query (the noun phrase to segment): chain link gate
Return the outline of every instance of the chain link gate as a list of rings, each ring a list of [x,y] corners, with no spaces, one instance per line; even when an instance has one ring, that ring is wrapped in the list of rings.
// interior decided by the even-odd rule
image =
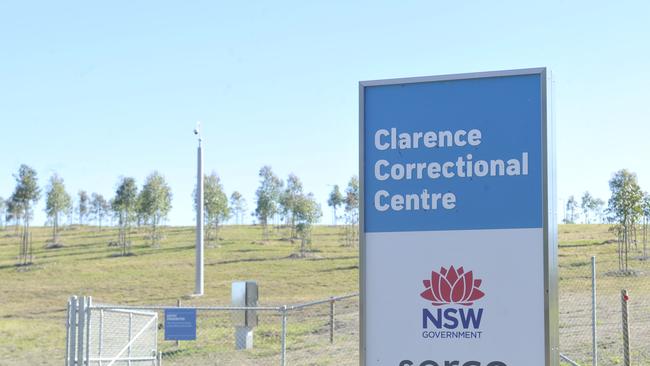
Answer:
[[[67,316],[66,359],[65,366],[161,366],[161,355],[157,350],[158,328],[158,316],[157,312],[131,310],[93,305],[91,296],[78,298],[74,296],[68,301]]]

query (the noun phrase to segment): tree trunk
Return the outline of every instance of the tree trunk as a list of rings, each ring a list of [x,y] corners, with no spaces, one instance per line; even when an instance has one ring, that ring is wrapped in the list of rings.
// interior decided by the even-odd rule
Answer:
[[[647,259],[648,258],[648,254],[646,250],[648,243],[648,217],[644,215],[643,220],[643,259]]]
[[[59,214],[57,211],[54,216],[53,231],[53,244],[59,243],[58,242],[58,222]]]
[[[262,237],[264,241],[268,241],[269,237],[268,228],[268,218],[262,218],[261,221],[262,221],[263,229],[263,233]]]

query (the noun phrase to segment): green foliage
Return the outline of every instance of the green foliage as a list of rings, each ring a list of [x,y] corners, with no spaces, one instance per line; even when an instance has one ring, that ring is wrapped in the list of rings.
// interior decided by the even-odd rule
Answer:
[[[313,224],[317,222],[321,218],[322,214],[321,208],[314,198],[313,193],[306,194],[301,194],[295,198],[293,209],[293,214],[294,212],[296,223],[296,230],[297,234],[301,240],[301,252],[304,256],[306,249],[306,245],[311,243],[311,232]]]
[[[584,219],[584,223],[589,224],[590,222],[591,213],[596,209],[596,201],[592,195],[587,191],[586,191],[581,198],[581,202],[580,206],[583,214]]]
[[[641,206],[643,216],[647,218],[650,218],[650,195],[646,192],[645,192],[642,199]]]
[[[100,194],[96,193],[92,193],[90,203],[90,210],[89,212],[92,217],[97,220],[98,226],[101,230],[103,219],[109,214],[110,210],[110,203]]]
[[[212,228],[214,232],[214,236],[210,235],[210,231],[208,229],[208,240],[215,238],[217,242],[219,240],[218,236],[220,225],[224,223],[230,216],[230,208],[228,204],[228,198],[226,195],[220,178],[215,171],[209,175],[204,177],[204,219],[208,228]],[[197,190],[195,186],[193,197],[197,197]],[[196,204],[197,200],[195,198],[194,202],[195,210],[197,209]]]
[[[71,206],[71,196],[66,192],[63,179],[55,173],[51,178],[46,193],[46,206],[45,211],[48,217],[52,220],[53,226],[53,238],[52,236],[53,243],[58,243],[59,225],[60,221],[59,219],[61,214],[66,212]]]
[[[120,227],[118,242],[122,249],[122,254],[126,255],[130,253],[130,243],[127,239],[129,229],[134,219],[136,208],[138,201],[138,190],[134,178],[128,177],[122,177],[117,187],[115,196],[111,202],[111,207],[118,219],[119,229]]]
[[[346,221],[345,236],[345,244],[352,247],[358,240],[358,232],[359,210],[359,182],[357,176],[353,176],[348,183],[345,193],[345,217]]]
[[[4,229],[6,225],[5,219],[7,214],[7,204],[3,197],[0,196],[0,229]]]
[[[593,210],[594,214],[598,219],[600,223],[604,223],[604,210],[605,202],[601,199],[596,197],[593,201]]]
[[[615,173],[614,177],[610,180],[609,184],[612,195],[609,201],[609,211],[615,220],[620,224],[627,225],[638,220],[642,213],[642,207],[643,193],[638,183],[636,174],[624,169]]]
[[[155,171],[146,178],[141,194],[139,203],[146,217],[150,223],[152,244],[154,245],[158,244],[158,236],[157,229],[162,220],[166,219],[171,209],[171,204],[172,196],[171,189],[162,175],[159,172]]]
[[[643,193],[638,184],[636,174],[624,169],[615,173],[609,184],[612,195],[609,201],[609,211],[613,219],[618,224],[614,229],[618,235],[619,241],[619,269],[627,274],[629,270],[628,264],[629,262],[629,249],[633,240],[631,236],[636,232],[636,224],[643,214]]]
[[[346,189],[345,204],[345,211],[349,216],[352,223],[356,224],[358,221],[359,197],[359,182],[357,176],[353,176],[350,180]]]
[[[328,206],[332,207],[334,215],[334,223],[336,226],[336,220],[338,219],[337,214],[337,209],[345,203],[345,198],[340,190],[339,185],[334,185],[332,191],[331,191],[327,202]]]
[[[565,224],[575,224],[577,220],[577,215],[576,211],[578,207],[578,204],[573,195],[571,195],[567,200],[566,206],[565,209],[565,216],[564,220],[563,220]]]
[[[278,213],[278,204],[283,184],[280,178],[277,177],[272,171],[271,166],[263,166],[259,172],[259,177],[261,178],[260,185],[256,192],[257,204],[255,212],[264,228],[263,235],[265,239],[268,239],[268,220]]]
[[[24,208],[20,202],[16,201],[15,197],[12,195],[6,202],[7,207],[5,217],[7,222],[14,221],[15,227],[17,231],[18,229],[19,222],[24,213]]]
[[[25,222],[25,226],[28,226],[32,208],[39,200],[41,191],[38,185],[37,172],[32,168],[24,164],[20,166],[18,173],[14,177],[16,181],[16,187],[11,198],[15,206],[21,207],[16,212],[22,211],[23,218]]]
[[[232,213],[235,218],[235,224],[239,224],[243,223],[243,215],[246,211],[247,207],[246,201],[242,194],[238,191],[234,191],[230,197],[230,206]]]
[[[83,225],[84,221],[88,214],[89,210],[88,206],[89,204],[89,197],[86,191],[82,190],[81,189],[78,193],[78,197],[79,201],[78,203],[79,225]]]
[[[303,185],[299,178],[294,174],[290,174],[287,179],[286,189],[280,194],[279,201],[281,209],[281,213],[285,218],[291,230],[290,237],[295,237],[296,233],[295,231],[296,225],[298,205],[302,204],[301,200],[304,199]]]
[[[133,215],[135,211],[137,202],[138,193],[138,189],[134,178],[128,177],[122,177],[120,182],[116,191],[115,197],[112,202],[112,208],[119,216],[120,223],[130,223],[133,219]]]
[[[37,174],[35,170],[24,164],[20,166],[18,173],[14,177],[16,181],[16,187],[11,198],[12,203],[11,207],[16,213],[16,221],[22,213],[23,223],[23,229],[21,237],[19,260],[21,265],[32,264],[32,254],[33,250],[31,238],[31,233],[29,229],[29,224],[32,214],[32,208],[38,201],[40,197],[40,189],[38,186]]]

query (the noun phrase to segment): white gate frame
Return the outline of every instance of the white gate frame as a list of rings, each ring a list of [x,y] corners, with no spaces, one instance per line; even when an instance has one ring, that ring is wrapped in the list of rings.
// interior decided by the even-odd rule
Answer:
[[[90,357],[90,340],[91,326],[95,326],[91,321],[91,312],[93,308],[92,297],[88,296],[79,297],[71,296],[68,302],[67,309],[66,334],[66,349],[65,366],[88,366],[94,364],[102,366],[113,366],[116,362],[131,361],[151,361],[153,366],[162,366],[162,353],[157,351],[150,357],[130,357],[130,351],[132,344],[148,329],[152,326],[157,330],[158,313],[152,312],[146,312],[116,308],[112,309],[100,308],[99,329],[99,357]],[[101,352],[103,345],[104,315],[106,311],[129,314],[129,341],[114,357],[102,357]],[[151,319],[134,335],[131,334],[131,318],[132,314],[143,315],[152,315]],[[126,357],[122,357],[127,350],[129,353]],[[157,347],[157,335],[156,337],[156,349]]]
[[[90,328],[90,313],[89,309],[92,304],[92,297],[81,297],[73,296],[68,300],[67,310],[66,333],[66,351],[65,366],[83,366],[88,365],[88,336]]]

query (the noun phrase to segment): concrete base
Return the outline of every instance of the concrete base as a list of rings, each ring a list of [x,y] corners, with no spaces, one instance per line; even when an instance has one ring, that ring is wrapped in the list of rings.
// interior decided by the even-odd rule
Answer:
[[[246,349],[253,349],[253,329],[249,327],[236,327],[235,334],[236,350]]]

